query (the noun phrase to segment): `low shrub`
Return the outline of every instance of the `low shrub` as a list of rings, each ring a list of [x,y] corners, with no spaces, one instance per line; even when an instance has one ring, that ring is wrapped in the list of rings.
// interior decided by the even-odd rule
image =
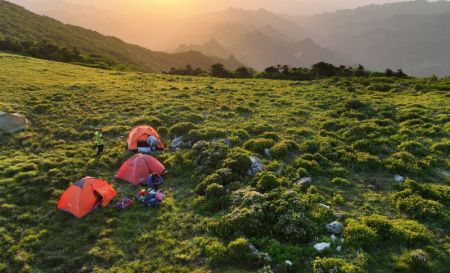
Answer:
[[[239,176],[245,176],[252,165],[252,163],[249,157],[249,155],[242,151],[237,150],[231,151],[228,156],[225,160],[224,160],[222,168],[229,168],[235,174]]]
[[[275,144],[270,150],[270,154],[275,158],[277,158],[281,159],[293,154],[294,153],[298,151],[298,145],[294,142],[285,140]]]
[[[444,155],[449,155],[450,153],[450,140],[443,140],[440,142],[434,143],[431,147],[432,151],[440,153]]]
[[[339,186],[351,186],[352,184],[352,182],[344,178],[338,177],[336,177],[332,179],[331,182],[332,183]]]
[[[425,251],[421,249],[416,249],[409,251],[405,251],[400,257],[396,259],[395,268],[400,272],[410,273],[414,273],[431,272],[431,267],[429,255]]]
[[[347,262],[343,259],[339,258],[323,258],[317,257],[312,263],[312,265],[313,273],[360,273],[365,272],[364,270],[357,266]]]
[[[266,192],[276,188],[282,185],[282,180],[276,177],[273,173],[267,172],[260,172],[257,177],[256,188],[261,192]]]
[[[412,193],[410,190],[406,190],[395,194],[392,197],[396,208],[414,218],[419,219],[425,219],[432,220],[430,219],[439,220],[448,220],[445,214],[446,209],[442,204],[436,201],[422,198],[419,194]]]
[[[194,129],[190,130],[187,139],[191,140],[193,142],[197,142],[201,140],[211,140],[221,138],[223,138],[227,136],[227,132],[225,130],[217,128],[213,128],[209,127],[209,128]]]
[[[415,156],[408,152],[404,151],[400,151],[400,152],[395,153],[390,156],[384,160],[384,166],[389,170],[395,172],[399,172],[416,173],[422,170],[422,168],[420,162]]]
[[[218,265],[223,264],[226,259],[227,253],[227,247],[221,242],[217,240],[214,240],[210,242],[210,243],[206,245],[205,250],[205,255],[206,253],[208,263],[214,265]]]
[[[228,146],[223,143],[217,142],[212,143],[204,141],[200,141],[193,145],[192,150],[192,157],[194,165],[199,167],[203,167],[212,170],[217,168],[220,164],[226,157],[228,152]]]
[[[275,143],[272,139],[259,138],[257,139],[251,139],[244,143],[244,148],[250,151],[255,152],[260,154],[264,154],[264,150],[266,149],[270,149]]]
[[[364,248],[371,245],[377,238],[377,234],[375,230],[363,223],[354,220],[350,220],[344,230],[345,243],[350,246],[357,248],[361,247]]]
[[[248,265],[251,258],[249,245],[249,241],[246,238],[240,237],[228,243],[228,252],[230,260],[238,264],[247,265]]]
[[[279,216],[276,223],[273,228],[274,232],[278,235],[280,240],[287,242],[294,243],[292,242],[301,243],[307,243],[313,240],[318,234],[318,224],[313,221],[302,212],[300,211],[289,210]]]
[[[195,127],[197,126],[190,122],[179,122],[170,127],[169,131],[172,138],[177,137],[183,136],[187,136],[190,130],[197,128]]]
[[[417,156],[422,157],[427,155],[428,154],[428,150],[424,145],[419,142],[415,141],[404,141],[406,142],[402,142],[398,147],[399,150],[408,152],[415,156]]]

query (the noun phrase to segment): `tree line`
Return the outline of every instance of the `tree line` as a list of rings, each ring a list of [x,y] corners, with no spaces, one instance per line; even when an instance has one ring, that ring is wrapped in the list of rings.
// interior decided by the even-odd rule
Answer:
[[[62,62],[73,63],[86,66],[107,69],[111,69],[117,64],[105,57],[97,54],[83,54],[80,49],[73,47],[66,47],[53,44],[45,40],[37,41],[22,41],[5,38],[6,39],[0,39],[0,51],[4,51],[42,59]]]
[[[267,67],[263,72],[257,72],[251,68],[243,66],[238,68],[235,70],[227,70],[222,63],[213,64],[208,71],[198,68],[192,68],[191,64],[182,69],[172,68],[164,73],[178,75],[203,76],[210,76],[224,78],[263,78],[270,79],[293,80],[310,80],[334,77],[350,77],[354,76],[358,77],[381,76],[403,78],[408,77],[401,68],[395,71],[391,69],[386,69],[385,72],[373,72],[365,69],[361,64],[356,67],[344,66],[336,66],[332,64],[324,62],[320,62],[313,65],[309,68],[295,67],[291,67],[287,65],[280,65]]]

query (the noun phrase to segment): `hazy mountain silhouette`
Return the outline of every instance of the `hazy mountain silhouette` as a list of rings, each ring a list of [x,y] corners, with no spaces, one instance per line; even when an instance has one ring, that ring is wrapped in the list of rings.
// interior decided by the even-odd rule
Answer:
[[[152,51],[139,46],[126,43],[117,38],[109,36],[105,36],[97,32],[85,29],[80,27],[64,24],[54,19],[48,17],[35,14],[21,7],[6,1],[0,1],[0,39],[7,39],[11,40],[33,42],[46,41],[52,44],[69,48],[75,47],[85,53],[102,55],[113,61],[130,66],[143,71],[161,71],[170,69],[172,67],[183,67],[189,64],[195,67],[207,69],[213,64],[219,62],[223,63],[228,69],[234,69],[243,65],[233,58],[224,59],[216,57],[206,56],[198,51],[194,51],[172,54],[161,52]]]

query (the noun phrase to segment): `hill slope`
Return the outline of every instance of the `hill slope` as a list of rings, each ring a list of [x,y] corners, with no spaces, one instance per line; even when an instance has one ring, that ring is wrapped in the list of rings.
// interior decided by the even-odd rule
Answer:
[[[214,57],[208,57],[198,52],[188,52],[172,54],[160,52],[156,52],[134,45],[128,44],[114,37],[108,37],[96,32],[74,26],[63,24],[51,18],[37,15],[7,1],[0,1],[0,39],[8,38],[23,41],[40,41],[45,40],[53,44],[69,48],[74,47],[78,48],[84,52],[98,54],[106,57],[116,62],[125,64],[143,71],[159,71],[168,70],[172,67],[180,68],[190,64],[194,67],[198,67],[206,69],[210,67],[213,63],[221,62],[228,68],[233,69],[242,65],[234,59],[222,59]]]
[[[23,113],[32,122],[28,131],[0,138],[0,270],[8,272],[224,272],[259,272],[265,266],[281,270],[287,266],[285,259],[293,262],[292,272],[314,273],[327,272],[331,267],[340,272],[424,272],[447,273],[450,265],[450,216],[449,155],[450,114],[449,79],[338,78],[308,82],[279,81],[256,79],[248,80],[190,77],[100,70],[0,53],[0,110]],[[167,197],[159,209],[144,208],[137,202],[124,211],[117,211],[110,206],[96,211],[81,220],[56,210],[56,205],[63,191],[73,182],[88,175],[98,177],[112,183],[119,197],[132,196],[141,188],[113,178],[122,161],[133,155],[125,150],[126,135],[134,125],[147,123],[156,127],[167,145],[176,135],[193,142],[194,146],[155,154],[169,170],[163,188]],[[104,131],[106,148],[101,158],[94,158],[93,133],[100,128]],[[324,226],[336,219],[345,226],[334,243]],[[246,173],[251,166],[250,155],[261,159],[266,169],[253,177]],[[332,248],[319,255],[312,247],[318,242],[329,242]],[[300,177],[313,177],[309,185],[296,183]],[[402,183],[394,180],[395,173],[409,179]]]

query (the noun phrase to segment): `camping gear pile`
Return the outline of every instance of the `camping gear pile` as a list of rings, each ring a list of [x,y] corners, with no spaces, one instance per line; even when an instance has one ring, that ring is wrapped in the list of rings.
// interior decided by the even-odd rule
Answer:
[[[137,153],[125,161],[121,166],[115,176],[116,179],[120,179],[128,182],[134,185],[143,185],[149,187],[138,192],[135,198],[139,201],[146,207],[152,207],[154,208],[159,207],[164,199],[164,192],[157,187],[163,183],[163,176],[166,172],[165,166],[154,157],[141,153]],[[69,213],[78,218],[82,218],[94,210],[107,206],[116,195],[116,191],[107,182],[97,178],[89,177],[85,177],[71,185],[62,195],[58,203],[58,209]],[[143,126],[134,127],[129,134],[127,141],[128,150],[132,152],[139,152],[141,150],[147,151],[146,147],[152,151],[147,139],[156,140],[153,144],[157,150],[165,150],[164,146],[156,130],[150,126]],[[129,208],[133,202],[133,198],[125,197],[118,200],[114,207],[119,210],[123,210]]]

